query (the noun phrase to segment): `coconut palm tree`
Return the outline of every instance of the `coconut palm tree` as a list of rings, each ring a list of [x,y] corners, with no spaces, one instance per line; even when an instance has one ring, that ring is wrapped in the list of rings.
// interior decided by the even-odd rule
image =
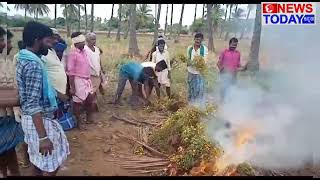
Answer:
[[[29,12],[30,14],[31,4],[15,4],[14,8],[17,10],[21,9],[24,10],[24,18],[26,22],[27,20],[26,21],[27,16],[27,12]]]
[[[65,24],[67,31],[67,37],[70,37],[70,33],[71,35],[70,31],[69,16],[69,10],[68,12],[70,4],[65,4],[60,6],[64,7],[63,14],[65,17]]]
[[[236,38],[236,34],[239,29],[237,29],[241,26],[240,22],[241,24],[240,18],[245,16],[244,11],[242,8],[237,8],[237,10],[234,14],[233,12],[233,18],[235,19],[234,24],[235,26],[234,31],[235,35],[234,35]]]
[[[109,30],[107,36],[109,38],[110,38],[111,28],[111,22],[113,18],[114,8],[114,4],[112,4],[112,8],[111,15],[109,22],[110,22],[109,25]]]
[[[84,4],[85,18],[85,33],[87,33],[88,24],[87,23],[87,8],[86,4]]]
[[[171,15],[170,28],[170,34],[169,38],[173,37],[172,36],[173,24],[173,3],[171,6]]]
[[[78,11],[78,31],[82,30],[81,29],[81,10],[84,10],[84,8],[81,4],[77,4],[78,8],[77,13]]]
[[[141,27],[145,27],[145,26],[148,22],[149,21],[151,20],[151,17],[153,17],[151,13],[152,11],[149,5],[147,4],[143,4],[139,5],[137,12],[137,28]]]
[[[178,35],[176,39],[175,38],[175,43],[178,43],[179,41],[179,39],[182,27],[182,22],[183,18],[184,8],[185,4],[182,4],[181,14],[179,24]]]
[[[117,32],[116,41],[120,41],[120,37],[121,25],[121,21],[122,13],[121,15],[122,11],[122,4],[119,4],[118,13],[118,20],[119,18],[118,23],[118,28]]]
[[[257,4],[256,9],[256,14],[254,28],[253,34],[251,42],[251,46],[249,55],[248,70],[251,71],[255,72],[259,70],[259,51],[260,47],[261,31],[261,5],[259,4]]]
[[[161,9],[161,4],[158,4],[158,8],[157,13],[155,24],[154,36],[154,40],[153,43],[155,43],[157,39],[158,35],[158,29],[160,17]]]
[[[47,15],[48,15],[50,11],[49,7],[45,4],[31,4],[30,12],[32,12],[34,14],[36,22],[37,20],[38,22],[39,15],[42,16],[46,14]]]
[[[95,31],[94,30],[94,4],[91,4],[91,32]]]
[[[59,7],[63,7],[64,8],[62,13],[66,20],[65,22],[67,30],[68,37],[70,36],[71,28],[71,23],[73,22],[77,22],[79,19],[79,12],[77,4],[63,4]]]
[[[137,18],[136,11],[136,4],[130,4],[130,21],[129,19],[130,25],[129,27],[130,31],[129,46],[128,52],[129,56],[135,56],[140,55],[137,41],[136,32],[136,16]]]
[[[167,3],[166,13],[165,24],[164,35],[166,35],[167,29],[167,25],[168,25],[167,21],[168,13],[168,9],[169,5]]]
[[[213,4],[207,4],[207,19],[208,35],[208,50],[210,51],[214,51],[213,35],[213,31],[212,16],[212,10]]]
[[[221,4],[215,4],[212,8],[212,12],[211,10],[212,15],[213,31],[215,33],[216,33],[219,26],[220,24],[221,26],[222,21],[222,17],[224,13],[224,9],[221,8]]]
[[[230,4],[229,7],[229,15],[228,22],[232,21],[231,20],[232,13],[232,9],[234,5],[232,4]],[[225,40],[226,41],[228,39],[229,35],[229,31],[227,31],[225,35],[224,41]]]
[[[220,33],[219,37],[221,40],[222,34],[226,25],[227,19],[227,15],[229,4],[226,4],[226,6],[225,11],[223,24],[222,24]]]
[[[122,11],[123,11],[122,13],[124,21],[125,23],[126,21],[127,27],[127,28],[124,35],[124,39],[127,39],[129,31],[130,22],[129,20],[131,13],[130,4],[124,4],[122,7]]]
[[[248,21],[248,19],[252,10],[254,7],[254,5],[252,4],[248,4],[247,9],[248,11],[246,17],[246,21]],[[240,39],[242,39],[246,30],[246,27],[243,27],[241,34]]]

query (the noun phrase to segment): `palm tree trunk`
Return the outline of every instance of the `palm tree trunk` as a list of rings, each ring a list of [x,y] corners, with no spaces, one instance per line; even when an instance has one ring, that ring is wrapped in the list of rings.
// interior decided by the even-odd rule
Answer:
[[[242,30],[241,36],[240,37],[240,41],[243,37],[246,29],[245,26]],[[246,21],[248,21],[249,15],[250,17],[251,9],[249,9],[246,17]]]
[[[25,6],[25,12],[24,19],[25,17],[25,22],[27,22],[27,8]]]
[[[111,28],[111,22],[113,18],[114,8],[114,4],[112,4],[112,8],[111,17],[109,21],[109,30],[107,36],[109,38],[110,38]]]
[[[236,14],[238,10],[238,4],[235,5],[235,9],[234,13]],[[234,31],[234,37],[236,37],[237,33],[236,28]],[[237,20],[238,20],[238,19],[237,18]]]
[[[67,37],[70,37],[70,28],[69,24],[68,11],[68,6],[69,5],[65,4],[65,14],[66,12],[65,17],[66,15],[65,23],[67,31]]]
[[[231,19],[232,9],[233,5],[231,4],[229,7],[229,17],[228,21],[229,23]],[[225,36],[224,40],[227,41],[229,37],[229,31],[227,31]]]
[[[87,19],[87,8],[86,4],[84,4],[85,18],[85,33],[87,33],[88,26]]]
[[[130,27],[130,19],[129,21],[132,11],[131,13],[131,8],[129,8],[129,16],[127,18],[127,27],[126,31],[124,35],[124,39],[127,39],[128,35],[130,30],[129,31]]]
[[[131,21],[127,20],[127,26],[128,26],[126,31],[124,35],[124,39],[127,39],[128,35],[130,30],[129,31],[130,27],[130,22]],[[129,18],[129,17],[128,16],[128,18]]]
[[[238,4],[236,4],[235,7],[235,13],[237,13],[238,8]]]
[[[122,4],[119,4],[118,13],[118,20],[119,18],[118,24],[118,28],[117,32],[116,41],[120,41],[120,37],[121,25],[121,15],[122,17],[121,13],[122,9]]]
[[[172,38],[173,22],[173,3],[171,6],[171,15],[170,28],[170,38]]]
[[[219,37],[221,40],[222,36],[224,29],[225,25],[226,27],[227,17],[228,5],[226,5],[225,13],[224,18],[224,20],[220,33]]]
[[[130,22],[130,28],[129,26],[130,31],[129,48],[128,52],[129,56],[135,56],[140,55],[137,41],[136,32],[136,4],[130,4]]]
[[[95,31],[94,30],[94,4],[91,4],[91,32]]]
[[[55,8],[54,12],[55,10],[54,14],[55,13],[54,26],[56,29],[57,25],[57,4],[55,4]]]
[[[184,8],[185,4],[182,4],[181,14],[180,18],[179,23],[178,35],[174,42],[177,43],[179,42],[179,39],[182,27],[182,22],[183,18]]]
[[[205,4],[203,4],[202,19],[202,21],[204,21],[205,9]]]
[[[259,51],[260,47],[261,31],[261,5],[259,4],[257,4],[255,21],[254,28],[254,30],[251,42],[251,46],[250,50],[248,66],[247,67],[249,71],[255,72],[259,70]]]
[[[156,19],[157,15],[157,4],[155,4],[155,16],[154,16]]]
[[[80,4],[78,4],[78,29],[79,33],[81,29],[81,11]]]
[[[153,43],[154,45],[156,41],[158,36],[158,29],[160,17],[161,9],[161,4],[158,4],[157,17],[156,18],[155,25],[154,38]]]
[[[197,10],[197,4],[195,4],[195,10],[194,17],[194,21],[193,22],[197,21],[196,20]]]
[[[212,20],[212,10],[213,4],[207,4],[207,19],[208,35],[208,50],[212,52],[213,51],[215,51],[213,40],[213,31],[212,27],[213,29]]]
[[[36,23],[38,20],[38,8],[36,8]]]
[[[168,13],[168,7],[169,7],[167,3],[166,15],[165,24],[164,36],[165,34],[166,36],[167,29],[167,25],[168,25],[167,21]]]

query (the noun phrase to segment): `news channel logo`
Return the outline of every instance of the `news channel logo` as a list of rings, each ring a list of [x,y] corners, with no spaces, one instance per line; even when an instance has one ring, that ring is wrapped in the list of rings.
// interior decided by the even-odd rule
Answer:
[[[268,25],[316,25],[316,3],[310,2],[263,2],[261,3],[262,9],[261,22],[263,26]]]

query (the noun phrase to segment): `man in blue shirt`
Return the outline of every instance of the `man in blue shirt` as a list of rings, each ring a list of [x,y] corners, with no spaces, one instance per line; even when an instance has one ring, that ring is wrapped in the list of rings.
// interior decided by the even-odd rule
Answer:
[[[164,68],[159,64],[156,65],[155,68],[151,67],[143,67],[140,63],[132,61],[129,62],[121,66],[119,73],[119,77],[118,86],[116,93],[115,98],[113,102],[115,104],[119,104],[120,102],[120,98],[122,94],[126,84],[127,80],[130,82],[132,90],[132,96],[135,97],[140,97],[144,99],[148,100],[149,96],[150,96],[152,87],[155,86],[158,97],[160,97],[160,91],[159,86],[155,72],[156,71],[160,71]],[[146,93],[146,97],[143,96],[142,89],[142,84],[144,85],[144,89]]]

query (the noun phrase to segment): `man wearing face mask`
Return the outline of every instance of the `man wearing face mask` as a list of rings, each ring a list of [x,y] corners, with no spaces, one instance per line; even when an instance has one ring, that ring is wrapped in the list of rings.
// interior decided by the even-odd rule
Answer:
[[[236,50],[238,43],[238,39],[236,38],[231,38],[229,42],[229,48],[226,49],[220,54],[219,59],[217,65],[220,72],[221,89],[220,94],[221,101],[223,101],[227,90],[236,83],[237,77],[237,73],[238,71],[242,71],[246,69],[246,67],[241,67],[240,60],[240,56],[241,58],[240,51]]]
[[[91,79],[91,62],[84,49],[86,37],[82,33],[78,32],[74,32],[71,36],[74,47],[70,51],[67,62],[67,73],[69,77],[70,85],[70,94],[72,95],[72,99],[74,103],[74,113],[78,122],[78,128],[81,130],[85,130],[86,128],[82,119],[80,116],[81,114],[81,108],[84,107],[87,115],[87,121],[92,123],[92,115],[95,109],[94,100],[94,96],[93,87]]]
[[[55,176],[59,168],[70,153],[69,148],[69,144],[65,134],[59,122],[55,119],[54,114],[57,109],[56,94],[55,90],[50,82],[46,68],[41,57],[48,55],[48,49],[52,44],[52,30],[45,25],[35,22],[28,22],[24,28],[23,33],[23,41],[27,48],[20,50],[17,61],[17,66],[16,70],[18,89],[22,113],[21,123],[25,136],[24,140],[28,145],[28,150],[30,161],[33,165],[34,175],[47,176]]]

